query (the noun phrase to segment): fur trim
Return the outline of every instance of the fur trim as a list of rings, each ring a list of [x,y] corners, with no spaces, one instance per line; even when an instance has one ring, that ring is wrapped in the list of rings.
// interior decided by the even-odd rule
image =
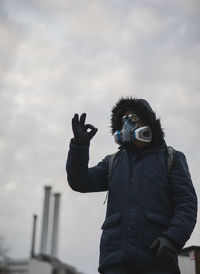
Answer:
[[[116,131],[121,129],[122,125],[122,124],[121,120],[123,116],[125,111],[129,110],[133,110],[147,125],[151,127],[153,137],[152,140],[151,144],[156,146],[165,144],[164,137],[164,133],[162,127],[161,129],[160,119],[157,119],[155,113],[147,101],[143,99],[138,99],[131,97],[121,97],[113,108],[112,110],[111,119],[111,131],[113,135]]]

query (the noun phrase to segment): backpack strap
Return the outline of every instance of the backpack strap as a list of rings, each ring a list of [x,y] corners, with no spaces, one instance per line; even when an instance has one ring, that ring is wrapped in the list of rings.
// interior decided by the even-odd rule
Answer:
[[[108,181],[111,179],[113,170],[113,165],[115,158],[117,154],[117,153],[118,152],[114,153],[108,156],[108,172],[107,177]],[[105,204],[108,198],[108,192],[110,191],[107,191],[105,199],[103,203],[104,204]]]
[[[114,153],[110,155],[109,154],[108,163],[108,172],[107,179],[110,180],[112,176],[113,166],[114,161],[117,154],[117,153],[118,152]]]
[[[173,166],[175,154],[175,149],[173,147],[169,146],[167,146],[168,156],[167,162],[168,174],[169,175]]]

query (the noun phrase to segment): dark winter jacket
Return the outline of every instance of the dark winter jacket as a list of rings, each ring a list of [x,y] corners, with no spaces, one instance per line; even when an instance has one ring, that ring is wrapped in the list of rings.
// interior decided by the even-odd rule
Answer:
[[[195,226],[197,213],[197,199],[190,175],[185,157],[182,152],[176,151],[172,169],[169,175],[167,169],[167,160],[165,143],[163,137],[164,135],[159,123],[151,109],[147,104],[145,108],[152,118],[151,122],[146,120],[153,130],[154,141],[144,150],[139,152],[133,149],[121,146],[114,161],[111,179],[108,179],[108,162],[109,156],[107,156],[96,166],[88,168],[89,156],[89,145],[81,146],[76,146],[71,140],[66,167],[67,171],[69,184],[73,190],[81,192],[90,192],[109,191],[106,218],[102,226],[103,231],[100,244],[100,257],[99,272],[102,273],[105,266],[116,262],[129,261],[136,263],[148,263],[155,266],[157,263],[154,256],[150,253],[150,247],[154,240],[160,235],[164,235],[170,239],[176,245],[179,252],[189,238]],[[116,125],[114,120],[116,113],[116,108],[113,108],[112,125],[113,132],[121,127],[121,125]],[[177,262],[172,265],[162,266],[166,269],[170,271],[178,269]],[[133,101],[141,111],[141,104],[144,111],[144,102],[139,101],[139,106],[138,101]],[[158,139],[155,144],[155,139],[156,129]]]

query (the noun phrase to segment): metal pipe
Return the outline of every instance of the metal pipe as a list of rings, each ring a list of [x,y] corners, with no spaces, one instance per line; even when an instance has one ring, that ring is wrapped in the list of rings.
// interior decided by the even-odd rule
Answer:
[[[31,253],[31,257],[32,259],[35,255],[35,245],[36,231],[37,217],[37,215],[34,215],[33,218],[33,227],[32,238]]]
[[[54,196],[54,205],[53,222],[52,236],[51,249],[51,256],[56,257],[57,255],[58,239],[58,235],[59,219],[59,215],[60,199],[60,193],[55,193]]]
[[[48,238],[48,234],[49,216],[49,207],[51,191],[51,187],[49,186],[45,186],[44,206],[43,211],[42,228],[41,240],[40,253],[43,254],[47,254],[47,248]]]

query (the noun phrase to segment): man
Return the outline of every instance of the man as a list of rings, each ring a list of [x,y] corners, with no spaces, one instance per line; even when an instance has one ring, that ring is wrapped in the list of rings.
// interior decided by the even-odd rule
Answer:
[[[121,97],[112,110],[111,121],[112,132],[116,142],[120,145],[117,154],[107,156],[96,166],[88,168],[89,156],[89,147],[90,141],[98,130],[90,124],[85,124],[86,114],[82,114],[80,118],[75,113],[72,123],[74,137],[71,141],[66,166],[69,184],[73,190],[81,192],[89,192],[108,191],[108,197],[106,218],[102,226],[103,231],[100,246],[100,261],[98,269],[100,273],[109,274],[179,274],[177,254],[189,238],[195,226],[197,213],[197,199],[190,175],[186,159],[183,153],[178,151],[173,151],[172,165],[169,169],[169,151],[164,140],[164,134],[158,119],[147,101],[130,97],[125,98]]]

